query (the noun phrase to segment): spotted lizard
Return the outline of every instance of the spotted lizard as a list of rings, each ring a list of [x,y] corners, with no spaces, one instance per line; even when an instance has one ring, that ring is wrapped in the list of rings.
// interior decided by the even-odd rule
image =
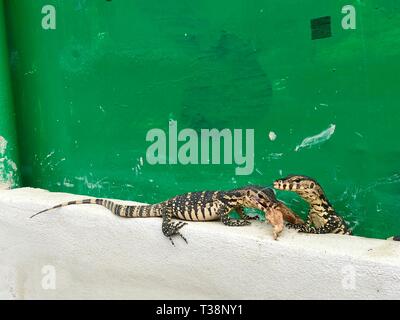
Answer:
[[[292,191],[300,195],[303,199],[309,203],[310,207],[307,222],[303,225],[298,225],[289,223],[286,225],[290,228],[294,228],[302,232],[323,234],[321,233],[351,234],[351,230],[347,226],[343,218],[338,215],[326,197],[324,192],[320,184],[310,177],[299,175],[290,175],[285,178],[279,179],[274,182],[274,188],[281,190],[285,190]]]
[[[174,244],[172,237],[179,236],[187,243],[186,238],[180,233],[180,229],[188,223],[182,221],[176,222],[171,221],[174,218],[190,221],[208,221],[220,219],[226,226],[244,226],[250,224],[249,219],[244,213],[244,208],[252,208],[262,210],[265,214],[266,220],[273,225],[273,236],[276,240],[283,229],[283,219],[294,224],[301,224],[305,222],[281,202],[277,200],[272,189],[254,185],[228,191],[214,191],[192,192],[176,196],[168,200],[152,205],[121,205],[109,200],[92,198],[93,199],[76,200],[60,204],[48,209],[43,210],[33,215],[32,217],[50,210],[70,205],[83,204],[95,204],[100,205],[108,209],[114,214],[118,216],[127,218],[146,217],[162,217],[162,233]],[[234,210],[239,213],[241,219],[232,219],[228,214]]]

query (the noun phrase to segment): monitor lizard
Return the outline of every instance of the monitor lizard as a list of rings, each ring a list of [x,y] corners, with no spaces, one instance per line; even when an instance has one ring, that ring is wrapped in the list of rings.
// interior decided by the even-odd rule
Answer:
[[[297,229],[301,232],[323,234],[321,233],[351,234],[351,230],[347,227],[346,223],[342,217],[338,215],[326,197],[322,188],[317,181],[309,177],[301,175],[290,175],[285,178],[279,179],[274,182],[274,188],[281,190],[286,190],[295,192],[300,195],[303,199],[309,203],[310,207],[308,218],[305,225],[287,224],[288,227]]]
[[[190,221],[208,221],[220,219],[226,226],[244,226],[250,224],[249,219],[244,213],[244,208],[251,208],[258,209],[264,212],[267,220],[273,225],[273,236],[275,240],[283,230],[283,219],[294,225],[299,224],[304,224],[303,220],[275,197],[274,191],[270,188],[253,185],[232,190],[224,191],[213,191],[191,192],[176,196],[170,199],[156,204],[148,205],[121,205],[109,200],[96,198],[72,201],[60,204],[48,209],[43,210],[30,217],[32,218],[37,215],[53,209],[59,208],[70,205],[81,204],[95,204],[100,205],[108,209],[114,214],[118,216],[127,218],[146,217],[162,217],[162,232],[174,244],[172,237],[179,236],[187,242],[186,238],[180,233],[180,229],[188,223],[182,221],[172,222],[173,218]],[[234,210],[239,213],[241,219],[232,219],[228,214]]]

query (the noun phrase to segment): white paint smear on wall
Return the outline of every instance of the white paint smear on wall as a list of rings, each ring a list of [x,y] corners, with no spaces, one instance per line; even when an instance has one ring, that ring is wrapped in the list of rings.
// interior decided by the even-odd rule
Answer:
[[[13,161],[6,156],[7,147],[8,141],[2,136],[0,136],[0,190],[8,189],[12,188],[15,184],[15,182],[17,167],[14,161]]]
[[[4,156],[6,150],[7,144],[7,140],[4,140],[6,139],[2,136],[0,136],[0,156]]]
[[[275,132],[271,131],[270,130],[268,137],[269,135],[269,139],[272,141],[276,140],[277,136]]]
[[[297,145],[295,149],[296,153],[299,149],[310,147],[324,142],[330,139],[331,137],[334,133],[336,128],[336,124],[331,124],[327,129],[323,131],[316,135],[309,137],[305,138],[301,143],[302,144]]]

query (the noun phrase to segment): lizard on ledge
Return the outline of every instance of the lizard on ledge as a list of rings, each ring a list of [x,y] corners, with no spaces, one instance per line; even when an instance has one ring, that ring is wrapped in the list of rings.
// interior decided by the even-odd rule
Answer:
[[[214,191],[192,192],[176,196],[168,200],[152,205],[121,205],[109,200],[101,199],[89,199],[72,201],[49,208],[34,214],[31,218],[37,215],[50,210],[70,205],[81,204],[95,204],[103,206],[110,210],[114,214],[118,216],[127,218],[146,217],[162,217],[162,233],[174,243],[171,237],[177,235],[187,242],[186,238],[180,233],[180,229],[187,223],[181,221],[177,222],[171,222],[172,218],[190,221],[208,221],[220,219],[226,226],[243,226],[251,224],[244,213],[243,208],[252,208],[262,210],[265,214],[266,220],[270,222],[273,226],[273,235],[275,240],[283,229],[283,219],[293,224],[302,224],[305,222],[281,202],[277,200],[272,189],[259,186],[248,186],[228,191]],[[239,213],[242,219],[238,220],[230,218],[228,214],[234,210]]]
[[[310,233],[319,233],[317,234],[327,233],[346,234],[350,235],[351,233],[342,217],[338,215],[326,197],[322,188],[315,180],[309,177],[300,175],[290,175],[285,178],[276,180],[274,183],[274,188],[281,190],[286,190],[295,192],[300,195],[303,199],[309,203],[310,207],[308,218],[305,224],[303,225],[288,224],[287,226],[297,229],[301,232]]]

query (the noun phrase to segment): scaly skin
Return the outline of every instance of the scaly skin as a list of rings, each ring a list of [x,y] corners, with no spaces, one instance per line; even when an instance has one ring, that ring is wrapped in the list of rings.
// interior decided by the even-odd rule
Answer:
[[[163,234],[171,240],[173,245],[172,236],[179,236],[187,242],[186,238],[180,233],[180,229],[187,223],[181,221],[177,222],[172,221],[173,218],[190,221],[208,221],[220,219],[226,226],[244,226],[250,224],[249,219],[244,213],[243,208],[253,208],[261,210],[265,213],[266,218],[273,226],[273,235],[276,240],[283,229],[283,219],[293,224],[304,224],[303,220],[282,203],[276,199],[275,195],[272,189],[259,186],[249,186],[243,188],[227,191],[214,191],[192,192],[177,196],[163,202],[151,205],[120,205],[108,200],[100,199],[87,199],[67,202],[39,212],[31,217],[53,209],[76,204],[97,204],[105,207],[118,216],[127,218],[146,217],[162,217],[162,228]],[[227,215],[235,209],[240,215],[242,219],[239,220],[233,219]]]
[[[285,178],[276,180],[274,183],[274,188],[281,190],[286,190],[295,192],[300,195],[303,199],[309,203],[310,207],[308,218],[305,225],[286,224],[287,226],[297,229],[301,232],[310,233],[316,233],[320,234],[324,233],[351,234],[351,233],[342,217],[337,214],[332,206],[327,199],[321,186],[313,179],[309,177],[300,175],[290,175]]]

